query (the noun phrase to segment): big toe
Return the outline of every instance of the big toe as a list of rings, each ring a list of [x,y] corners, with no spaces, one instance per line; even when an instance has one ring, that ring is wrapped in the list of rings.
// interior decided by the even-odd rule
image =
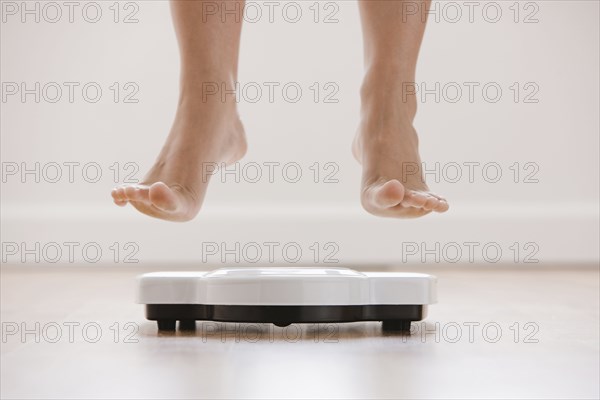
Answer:
[[[403,201],[405,194],[405,189],[403,185],[399,181],[394,179],[386,182],[380,186],[372,188],[372,199],[373,203],[376,207],[383,208],[388,208],[393,207],[399,204]]]
[[[176,193],[168,186],[162,182],[156,182],[150,186],[149,191],[149,198],[152,204],[156,207],[164,211],[172,212],[177,210],[178,202],[178,198]]]

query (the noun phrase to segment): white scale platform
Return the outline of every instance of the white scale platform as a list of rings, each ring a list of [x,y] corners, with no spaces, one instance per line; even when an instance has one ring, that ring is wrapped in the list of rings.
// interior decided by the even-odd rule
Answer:
[[[328,323],[366,321],[383,321],[383,329],[406,331],[410,329],[410,322],[425,319],[427,306],[437,301],[436,278],[431,275],[416,273],[386,272],[360,272],[346,268],[257,268],[224,268],[206,272],[158,272],[145,274],[138,277],[137,303],[146,305],[146,319],[158,321],[159,330],[175,330],[176,321],[180,321],[180,329],[193,329],[197,320],[230,322],[272,323],[278,326],[286,326],[292,323]]]

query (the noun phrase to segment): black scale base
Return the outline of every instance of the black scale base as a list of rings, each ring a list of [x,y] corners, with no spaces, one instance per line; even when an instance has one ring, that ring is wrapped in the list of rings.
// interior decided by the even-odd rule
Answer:
[[[188,304],[147,304],[146,309],[146,319],[157,321],[159,331],[174,331],[179,320],[179,330],[195,330],[195,321],[208,321],[250,323],[272,323],[277,326],[284,327],[294,323],[336,323],[366,321],[383,321],[382,327],[383,331],[393,331],[410,332],[411,321],[420,321],[425,317],[427,305],[361,305],[295,306],[208,305]]]

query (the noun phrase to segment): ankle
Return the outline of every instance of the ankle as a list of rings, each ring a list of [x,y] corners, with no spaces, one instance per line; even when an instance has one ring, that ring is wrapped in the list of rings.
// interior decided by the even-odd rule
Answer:
[[[231,106],[235,109],[238,100],[236,91],[237,84],[233,75],[227,73],[211,71],[194,71],[193,73],[187,72],[183,73],[180,80],[180,96],[179,100],[180,104],[193,104],[197,106],[206,105],[211,106],[218,106],[227,105]]]
[[[223,87],[209,86],[187,86],[181,88],[178,103],[178,111],[190,112],[199,116],[208,117],[217,117],[221,116],[230,119],[233,115],[237,115],[237,100],[234,94],[228,92],[222,95]]]
[[[415,93],[415,79],[414,74],[401,65],[372,65],[367,70],[360,90],[362,109],[363,113],[370,114],[375,112],[380,113],[390,113],[399,114],[401,118],[408,120],[412,123],[417,111],[417,103]]]

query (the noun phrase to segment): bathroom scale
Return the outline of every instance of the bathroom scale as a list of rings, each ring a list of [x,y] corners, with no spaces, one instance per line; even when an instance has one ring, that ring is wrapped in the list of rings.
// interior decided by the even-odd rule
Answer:
[[[196,321],[211,321],[249,323],[271,323],[281,328],[294,323],[336,323],[366,321],[382,321],[383,330],[410,331],[411,322],[425,319],[428,305],[437,302],[436,277],[420,273],[390,272],[361,272],[346,268],[322,268],[310,267],[278,268],[272,267],[260,268],[224,268],[202,272],[157,272],[144,274],[138,277],[137,303],[145,305],[146,319],[157,322],[159,331],[174,331],[178,320],[180,330],[194,329]]]

